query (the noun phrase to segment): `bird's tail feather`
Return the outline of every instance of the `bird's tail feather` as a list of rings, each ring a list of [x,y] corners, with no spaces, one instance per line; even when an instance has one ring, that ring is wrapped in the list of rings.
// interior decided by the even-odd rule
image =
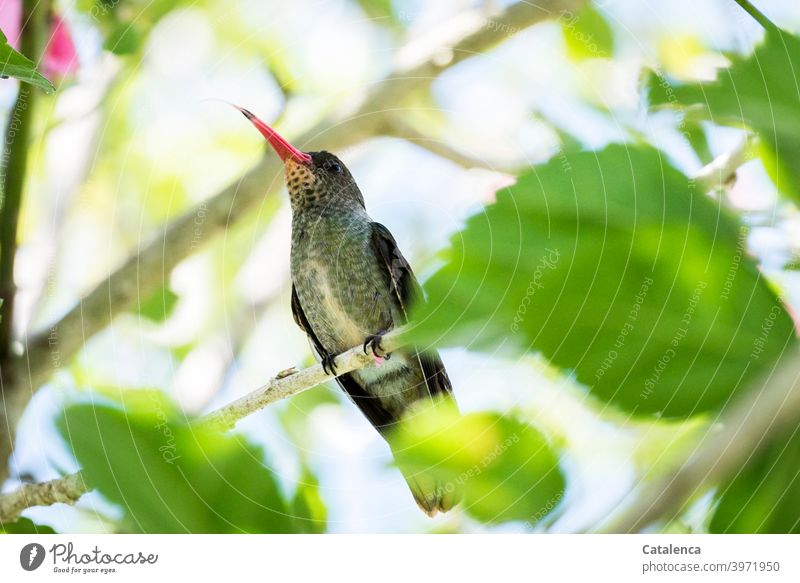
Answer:
[[[416,473],[412,475],[405,475],[406,481],[417,504],[424,513],[433,518],[438,512],[445,513],[451,510],[461,499],[461,493],[454,482],[445,482],[430,473]]]
[[[403,475],[417,504],[423,512],[432,517],[439,513],[448,512],[462,500],[462,480],[451,479],[445,462],[442,443],[430,448],[429,438],[449,431],[459,418],[458,408],[451,395],[439,395],[432,400],[419,399],[404,411],[401,423],[391,432],[384,435],[391,449],[398,468]]]

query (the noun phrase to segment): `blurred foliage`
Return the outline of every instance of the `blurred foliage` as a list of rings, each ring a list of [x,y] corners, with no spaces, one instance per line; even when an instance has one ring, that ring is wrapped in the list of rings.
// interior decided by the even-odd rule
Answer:
[[[125,394],[125,404],[76,404],[66,409],[58,423],[61,434],[74,453],[88,482],[123,510],[126,531],[145,533],[294,533],[324,528],[325,511],[316,491],[314,478],[307,474],[294,502],[288,501],[281,492],[273,473],[265,463],[263,451],[239,437],[221,435],[189,424],[160,392],[138,391]]]
[[[109,51],[120,56],[133,54],[138,52],[151,29],[167,14],[177,8],[187,5],[197,6],[202,5],[202,1],[176,0],[77,0],[77,8],[92,18],[100,27],[105,36],[104,48]]]
[[[9,45],[5,34],[0,29],[0,78],[5,77],[13,77],[42,89],[48,93],[52,93],[55,89],[52,83],[36,70],[36,66],[32,61]]]
[[[405,476],[434,476],[439,488],[463,496],[463,507],[466,513],[483,522],[494,523],[517,520],[533,525],[557,507],[565,492],[566,480],[559,467],[558,456],[543,435],[530,425],[512,417],[493,413],[472,413],[459,416],[452,407],[435,406],[421,408],[411,411],[395,430],[390,440],[399,467]]]
[[[800,166],[796,163],[800,156],[800,95],[790,73],[800,68],[800,38],[784,31],[772,30],[767,33],[765,40],[750,56],[727,55],[733,65],[719,73],[716,81],[709,83],[677,85],[655,74],[651,75],[648,84],[651,105],[673,107],[687,115],[699,116],[721,125],[746,126],[757,132],[760,137],[761,158],[765,168],[781,192],[800,201]]]
[[[399,24],[398,20],[393,8],[392,0],[357,0],[358,4],[364,11],[369,18],[374,19],[375,22],[384,26],[395,26]]]
[[[795,425],[771,438],[729,482],[720,486],[718,504],[710,524],[710,532],[718,533],[800,533],[800,432]]]
[[[293,498],[290,505],[291,515],[296,523],[300,532],[313,534],[324,533],[326,529],[327,519],[327,509],[321,496],[319,483],[308,467],[304,466]]]
[[[704,165],[710,163],[713,159],[713,155],[709,144],[705,129],[702,122],[694,119],[688,119],[684,121],[684,135],[693,149],[699,160]]]
[[[800,38],[779,29],[769,29],[763,42],[750,56],[727,55],[732,66],[720,72],[715,82],[683,85],[677,84],[653,74],[648,83],[650,101],[653,106],[667,106],[681,111],[692,136],[697,136],[695,129],[698,119],[707,119],[717,124],[748,128],[756,132],[760,138],[756,149],[765,168],[780,192],[796,200],[800,200],[800,174],[797,163],[800,153],[800,132],[797,123],[800,118],[800,97],[795,83],[787,79],[787,73],[795,70],[800,63]],[[800,532],[800,482],[797,478],[797,468],[800,461],[800,441],[796,435],[783,434],[771,438],[770,444],[759,453],[728,483],[720,486],[718,506],[709,525],[712,532],[764,532],[777,533]],[[698,151],[698,144],[693,139],[693,144]]]
[[[554,364],[570,371],[598,397],[634,414],[682,417],[717,409],[750,380],[769,367],[795,338],[794,323],[744,251],[743,231],[721,207],[665,161],[655,149],[636,146],[612,146],[600,152],[563,152],[559,157],[519,177],[517,184],[497,194],[497,201],[469,220],[466,229],[453,237],[446,264],[425,285],[430,302],[417,310],[417,340],[448,346],[461,345],[475,350],[540,351]]]
[[[112,25],[108,33],[104,46],[108,50],[118,55],[124,55],[136,53],[143,42],[143,34],[132,24],[124,22],[119,22]]]
[[[283,429],[297,447],[297,454],[302,457],[310,446],[311,430],[309,426],[310,416],[315,409],[323,405],[332,405],[340,402],[333,391],[338,390],[338,387],[325,386],[312,390],[304,391],[290,398],[286,404],[279,407],[278,419]],[[310,361],[307,365],[313,365]]]
[[[585,8],[576,14],[568,13],[562,13],[560,20],[568,54],[571,58],[578,61],[591,58],[609,58],[613,56],[614,46],[613,31],[603,15],[590,4],[587,4]]]
[[[167,319],[177,303],[179,297],[166,286],[163,286],[150,296],[150,297],[139,303],[138,310],[139,315],[154,322],[159,323]]]

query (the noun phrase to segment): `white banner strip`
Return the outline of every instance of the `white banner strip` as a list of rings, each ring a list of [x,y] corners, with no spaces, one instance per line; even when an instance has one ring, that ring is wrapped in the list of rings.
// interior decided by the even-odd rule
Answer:
[[[54,535],[48,536],[0,535],[0,581],[60,581],[95,580],[125,582],[180,580],[184,577],[202,577],[202,581],[245,581],[257,576],[259,581],[326,581],[333,577],[352,583],[367,582],[371,583],[469,580],[494,582],[509,581],[553,582],[558,581],[670,581],[767,582],[800,581],[800,537],[788,535],[449,535]]]

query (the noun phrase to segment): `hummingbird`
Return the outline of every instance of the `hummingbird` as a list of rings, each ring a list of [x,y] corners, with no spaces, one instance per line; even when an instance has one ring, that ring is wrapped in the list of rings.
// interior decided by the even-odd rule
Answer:
[[[248,110],[234,105],[258,129],[282,161],[292,214],[291,245],[291,305],[294,321],[308,337],[314,353],[326,372],[336,375],[335,356],[355,346],[361,346],[376,359],[374,365],[336,376],[336,382],[391,447],[390,430],[413,405],[421,401],[445,399],[455,407],[451,383],[437,351],[403,347],[388,355],[381,347],[381,338],[390,330],[407,322],[409,308],[414,302],[424,301],[423,294],[412,270],[389,230],[368,215],[363,196],[350,171],[338,157],[326,151],[302,152]],[[448,511],[456,504],[458,495],[453,488],[446,488],[432,475],[408,472],[404,477],[418,506],[429,516]]]

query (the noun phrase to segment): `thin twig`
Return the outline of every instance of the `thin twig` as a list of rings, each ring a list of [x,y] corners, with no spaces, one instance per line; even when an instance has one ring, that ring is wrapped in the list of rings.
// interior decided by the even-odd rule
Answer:
[[[412,126],[398,115],[387,116],[384,134],[405,140],[418,146],[440,157],[451,161],[465,168],[482,168],[497,172],[509,172],[514,170],[501,162],[486,160],[474,157],[450,145],[444,141],[425,134]]]
[[[746,137],[732,151],[724,153],[713,160],[694,175],[694,179],[709,192],[725,190],[729,188],[735,179],[737,169],[752,158],[752,149],[754,138]]]
[[[277,401],[284,399],[335,378],[335,376],[325,371],[320,363],[284,377],[278,376],[270,380],[267,384],[227,405],[202,417],[197,423],[223,431],[232,429],[237,421]],[[339,355],[335,360],[336,372],[340,375],[373,364],[373,357],[365,353],[362,346],[356,346]],[[387,352],[392,352],[403,344],[402,337],[403,329],[398,329],[385,335],[381,341],[381,348]]]

